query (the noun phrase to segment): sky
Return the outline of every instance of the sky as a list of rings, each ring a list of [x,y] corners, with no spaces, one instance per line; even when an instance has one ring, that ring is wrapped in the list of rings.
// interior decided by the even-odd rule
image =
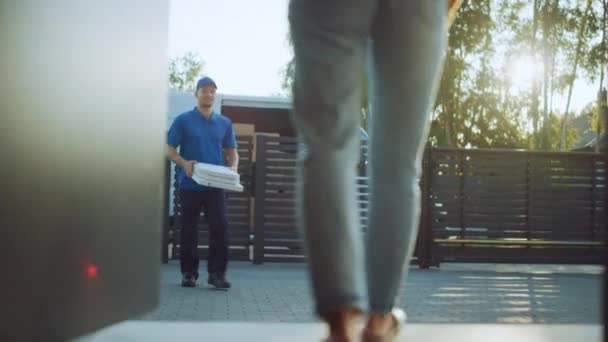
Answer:
[[[173,58],[190,51],[198,52],[205,64],[202,72],[215,79],[219,92],[227,94],[269,96],[281,93],[282,70],[289,60],[291,55],[287,41],[288,24],[287,19],[287,0],[265,0],[261,1],[243,0],[170,0],[169,57]]]
[[[203,73],[213,78],[218,83],[218,92],[226,94],[258,96],[271,96],[285,93],[281,87],[283,77],[282,70],[290,59],[291,53],[287,41],[288,26],[287,17],[287,8],[288,0],[265,0],[261,1],[243,0],[170,0],[169,57],[174,58],[189,52],[197,52],[204,61]],[[571,109],[577,111],[596,99],[597,86],[586,80],[578,79],[575,84],[572,98]],[[555,97],[556,109],[563,111],[565,107],[565,95]]]

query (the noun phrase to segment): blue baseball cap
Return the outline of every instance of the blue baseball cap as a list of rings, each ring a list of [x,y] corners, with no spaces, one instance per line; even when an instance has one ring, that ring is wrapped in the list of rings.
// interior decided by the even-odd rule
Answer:
[[[210,84],[214,86],[217,90],[217,86],[214,80],[209,77],[204,77],[200,79],[199,79],[197,83],[196,88],[197,90],[202,87]]]

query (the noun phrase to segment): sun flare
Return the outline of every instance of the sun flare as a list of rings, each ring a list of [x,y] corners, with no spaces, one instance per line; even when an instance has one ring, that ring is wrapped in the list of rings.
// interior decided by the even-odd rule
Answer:
[[[532,83],[542,75],[542,64],[536,62],[532,56],[528,55],[520,55],[511,60],[508,66],[508,76],[511,82],[511,88],[516,92],[528,91],[532,87]]]

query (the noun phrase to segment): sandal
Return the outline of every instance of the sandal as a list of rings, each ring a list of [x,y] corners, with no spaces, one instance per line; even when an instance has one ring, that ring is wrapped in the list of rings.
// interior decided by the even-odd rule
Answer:
[[[390,313],[390,314],[393,319],[393,326],[386,333],[382,335],[378,335],[369,331],[364,330],[362,337],[362,342],[386,342],[395,341],[395,339],[404,325],[406,320],[406,313],[402,309],[398,308],[393,308]]]

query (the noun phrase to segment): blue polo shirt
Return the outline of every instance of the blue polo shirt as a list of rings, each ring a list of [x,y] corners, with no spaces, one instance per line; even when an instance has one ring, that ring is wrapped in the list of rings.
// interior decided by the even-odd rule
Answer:
[[[179,147],[182,158],[199,162],[217,165],[225,165],[223,154],[223,148],[236,148],[237,146],[232,124],[230,119],[214,111],[207,120],[196,106],[193,110],[179,115],[175,120],[171,126],[168,133],[168,144],[174,147]],[[177,170],[178,185],[182,189],[201,191],[208,189],[200,185],[187,176],[180,166]]]

